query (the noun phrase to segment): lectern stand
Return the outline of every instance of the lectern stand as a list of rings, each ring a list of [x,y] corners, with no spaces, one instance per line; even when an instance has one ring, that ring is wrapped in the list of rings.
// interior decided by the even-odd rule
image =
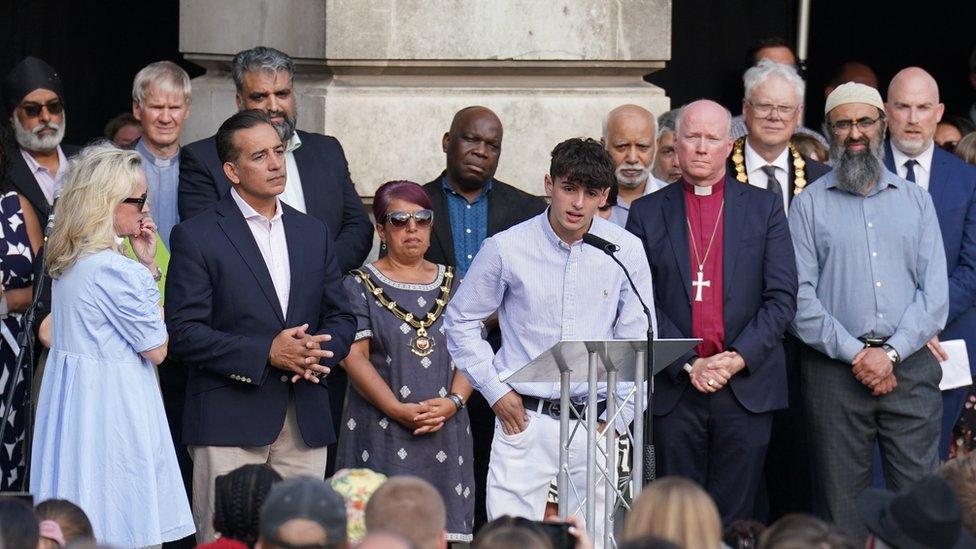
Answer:
[[[644,440],[644,420],[650,421],[650,413],[645,420],[645,382],[647,378],[645,368],[646,339],[635,340],[561,341],[511,375],[501,381],[505,383],[558,382],[560,386],[560,441],[557,486],[559,493],[559,515],[564,518],[578,513],[581,509],[569,510],[569,450],[572,437],[570,433],[570,414],[576,410],[571,406],[570,389],[571,383],[587,382],[586,410],[597,410],[599,384],[605,384],[607,397],[606,419],[607,427],[601,435],[597,430],[598,414],[585,412],[587,460],[586,474],[585,515],[587,531],[598,545],[610,548],[613,531],[613,512],[619,502],[628,506],[617,486],[615,459],[617,443],[616,431],[613,427],[623,406],[632,398],[634,403],[633,461],[634,497],[642,489]],[[665,339],[652,341],[651,366],[655,374],[699,343],[700,339]],[[596,488],[603,481],[607,488],[604,536],[602,540],[596,540]],[[620,382],[634,384],[626,398],[618,399],[617,389]],[[605,468],[598,466],[597,455],[601,436],[604,441],[603,451],[607,459]]]

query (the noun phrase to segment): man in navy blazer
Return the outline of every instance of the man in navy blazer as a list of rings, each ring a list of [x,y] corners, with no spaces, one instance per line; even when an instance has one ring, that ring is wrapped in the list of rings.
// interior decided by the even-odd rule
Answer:
[[[713,497],[725,522],[751,517],[771,431],[773,411],[787,406],[787,385],[782,337],[796,310],[797,271],[782,199],[769,191],[740,183],[727,174],[725,160],[731,149],[730,113],[715,102],[702,100],[689,104],[678,114],[676,150],[682,170],[682,181],[633,202],[626,228],[643,240],[653,276],[659,338],[701,337],[704,342],[655,376],[653,403],[654,435],[660,475],[684,475],[703,485]]]
[[[207,210],[175,227],[171,236],[171,256],[167,286],[166,320],[170,336],[170,354],[188,366],[189,374],[183,422],[183,439],[193,458],[193,511],[200,543],[212,539],[214,479],[246,463],[266,463],[284,476],[307,475],[323,479],[326,467],[326,445],[335,441],[328,391],[318,378],[347,355],[356,326],[341,285],[334,244],[324,224],[286,205],[278,197],[286,183],[283,143],[264,111],[248,110],[235,114],[222,125],[215,140],[233,189]]]
[[[949,277],[949,311],[945,330],[928,344],[939,359],[945,359],[939,340],[965,339],[971,368],[976,368],[976,168],[934,145],[935,130],[945,108],[939,101],[938,86],[934,78],[921,68],[911,67],[901,71],[891,80],[885,105],[889,126],[890,139],[886,144],[885,165],[888,170],[927,189],[933,201],[938,218],[946,254]],[[962,410],[968,387],[943,391],[943,415],[939,450],[941,459],[947,459],[952,430]]]

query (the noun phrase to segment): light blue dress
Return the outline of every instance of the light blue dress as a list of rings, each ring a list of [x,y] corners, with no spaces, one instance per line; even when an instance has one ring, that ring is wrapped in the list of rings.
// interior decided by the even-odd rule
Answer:
[[[158,347],[166,341],[166,330],[158,309],[159,291],[147,268],[113,251],[107,250],[82,257],[53,283],[52,312],[53,317],[52,346],[45,369],[38,404],[32,456],[31,490],[38,502],[51,498],[65,498],[79,505],[89,516],[98,542],[119,547],[141,547],[179,539],[194,533],[193,521],[167,423],[154,367],[137,353]]]

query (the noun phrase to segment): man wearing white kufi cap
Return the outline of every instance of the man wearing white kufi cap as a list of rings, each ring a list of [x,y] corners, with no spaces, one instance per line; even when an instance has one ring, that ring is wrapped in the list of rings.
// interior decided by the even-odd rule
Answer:
[[[855,497],[871,484],[874,446],[880,444],[888,487],[896,492],[936,469],[942,403],[939,388],[942,368],[925,343],[943,328],[949,311],[945,253],[932,200],[925,190],[886,170],[883,165],[885,128],[884,105],[877,90],[861,84],[847,83],[836,88],[826,99],[825,133],[830,136],[833,170],[818,180],[792,202],[789,220],[799,275],[798,308],[792,327],[798,337],[811,347],[801,357],[802,404],[808,421],[819,513],[864,541],[866,532],[855,507]]]

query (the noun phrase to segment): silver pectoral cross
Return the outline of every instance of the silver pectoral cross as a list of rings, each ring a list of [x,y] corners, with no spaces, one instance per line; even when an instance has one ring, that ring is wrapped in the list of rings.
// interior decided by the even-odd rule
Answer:
[[[704,287],[710,287],[711,284],[710,281],[705,281],[703,271],[700,269],[697,274],[697,280],[692,280],[692,286],[696,288],[696,292],[695,301],[702,302],[702,291]]]

